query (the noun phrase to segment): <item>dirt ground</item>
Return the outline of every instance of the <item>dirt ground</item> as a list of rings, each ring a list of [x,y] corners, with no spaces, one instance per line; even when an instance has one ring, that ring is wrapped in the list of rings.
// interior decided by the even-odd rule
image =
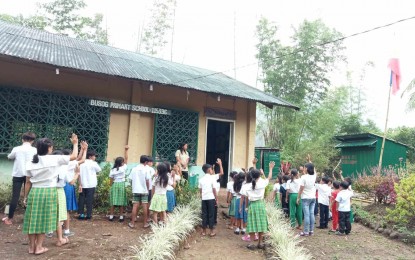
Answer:
[[[22,234],[22,212],[15,217],[15,225],[9,226],[0,223],[0,259],[114,259],[121,259],[133,255],[130,246],[139,244],[138,239],[140,235],[148,234],[150,229],[142,229],[140,222],[134,230],[127,227],[127,219],[124,223],[110,222],[103,216],[94,216],[92,221],[81,221],[74,219],[71,223],[71,231],[75,232],[75,236],[70,237],[70,244],[59,248],[55,246],[56,237],[45,240],[45,246],[49,248],[49,252],[41,256],[28,255],[27,236]],[[352,227],[352,234],[346,237],[339,237],[332,234],[328,234],[327,230],[316,230],[315,235],[304,239],[301,244],[311,252],[315,259],[327,260],[342,259],[415,259],[415,247],[391,240],[355,222]],[[226,229],[227,220],[223,218],[221,212],[228,209],[219,207],[218,219],[217,236],[212,238],[206,237],[201,237],[199,228],[189,239],[191,248],[187,250],[181,248],[177,254],[177,259],[239,259],[243,260],[266,259],[262,250],[251,251],[245,248],[247,242],[242,241],[240,236],[233,234],[232,230]],[[222,195],[220,204],[224,206],[224,200]]]

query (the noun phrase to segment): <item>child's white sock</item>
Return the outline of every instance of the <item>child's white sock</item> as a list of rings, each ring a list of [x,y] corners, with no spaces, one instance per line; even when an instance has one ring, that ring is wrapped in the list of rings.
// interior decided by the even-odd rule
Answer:
[[[114,218],[114,215],[109,215],[109,218],[112,219]]]
[[[65,229],[64,232],[65,233],[70,233],[70,230],[69,229]]]
[[[244,228],[241,230],[244,232],[246,232],[246,229]]]
[[[123,219],[124,219],[124,216],[122,215],[118,218]]]
[[[235,232],[240,232],[240,230],[241,229],[237,228],[236,227]]]

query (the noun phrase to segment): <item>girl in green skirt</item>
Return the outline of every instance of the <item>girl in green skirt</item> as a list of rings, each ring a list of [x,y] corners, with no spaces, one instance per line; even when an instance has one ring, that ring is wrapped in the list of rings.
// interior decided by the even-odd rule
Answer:
[[[72,133],[71,141],[73,145],[72,155],[51,155],[53,148],[53,143],[50,139],[44,138],[38,140],[36,144],[37,153],[33,158],[32,162],[28,163],[26,169],[26,178],[25,199],[27,195],[27,206],[24,217],[23,230],[23,234],[28,234],[29,242],[29,248],[28,253],[39,255],[48,251],[47,247],[43,247],[43,242],[45,237],[45,233],[51,231],[55,231],[57,227],[58,217],[58,198],[56,185],[59,172],[58,170],[61,165],[66,165],[71,161],[77,159],[78,149],[78,137]]]
[[[168,185],[173,185],[173,180],[175,177],[174,171],[169,179],[168,172],[168,168],[165,163],[161,163],[157,165],[157,176],[153,184],[152,192],[153,196],[151,201],[150,210],[153,211],[153,223],[158,223],[157,217],[160,212],[161,216],[161,221],[163,225],[166,221],[166,210],[168,209],[167,204],[167,198],[166,194]]]
[[[268,177],[263,179],[259,170],[255,169],[251,170],[249,174],[251,175],[252,179],[252,185],[242,192],[244,192],[249,201],[247,225],[246,231],[250,236],[250,241],[254,241],[255,237],[255,233],[258,233],[258,245],[249,244],[247,248],[253,251],[256,247],[263,250],[266,246],[262,243],[263,239],[263,234],[268,231],[268,224],[265,206],[264,199],[265,190],[269,183],[269,181],[272,177],[272,170],[275,164],[274,162],[270,162],[269,167],[270,171]]]
[[[273,199],[275,207],[280,208],[281,208],[280,195],[280,187],[282,184],[282,176],[280,175],[278,175],[277,179],[273,187]]]
[[[124,157],[117,157],[115,160],[114,165],[109,174],[111,186],[110,193],[110,206],[111,204],[110,212],[109,221],[114,221],[114,210],[115,206],[120,206],[120,213],[119,222],[124,222],[124,206],[127,206],[127,202],[125,184],[125,177],[127,168],[128,158],[128,153],[129,145],[125,145]]]
[[[290,223],[293,228],[297,226],[298,227],[296,228],[301,230],[302,220],[302,209],[301,200],[299,204],[296,203],[300,186],[300,181],[297,169],[292,169],[291,172],[291,178],[292,179],[287,182],[287,193],[286,200],[288,204],[288,197],[289,199],[289,209]]]

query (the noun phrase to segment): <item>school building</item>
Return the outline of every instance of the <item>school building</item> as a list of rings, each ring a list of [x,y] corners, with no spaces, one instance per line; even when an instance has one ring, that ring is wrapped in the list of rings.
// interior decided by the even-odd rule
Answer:
[[[0,115],[0,180],[10,176],[12,164],[5,158],[14,146],[19,145],[21,134],[29,130],[34,131],[38,137],[48,137],[54,140],[57,148],[68,147],[70,133],[75,132],[83,140],[87,140],[91,149],[97,150],[99,161],[112,161],[115,157],[123,155],[123,146],[130,144],[130,161],[138,161],[141,154],[153,155],[157,160],[175,160],[174,154],[181,142],[189,143],[189,153],[193,164],[213,163],[217,157],[222,158],[226,172],[235,167],[247,167],[254,156],[256,121],[256,103],[262,103],[268,107],[279,106],[298,109],[295,105],[261,91],[220,73],[164,60],[124,50],[7,23],[0,21]]]

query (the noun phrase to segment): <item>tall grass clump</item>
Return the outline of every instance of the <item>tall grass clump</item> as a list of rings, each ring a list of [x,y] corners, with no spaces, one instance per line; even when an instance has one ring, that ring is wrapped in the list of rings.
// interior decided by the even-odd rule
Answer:
[[[175,250],[179,247],[180,243],[186,239],[190,233],[194,231],[195,227],[200,223],[201,207],[200,198],[194,196],[187,205],[183,205],[177,206],[173,212],[168,215],[167,222],[165,226],[152,225],[152,234],[144,237],[140,237],[138,243],[142,246],[133,246],[134,255],[130,258],[142,260],[150,260],[175,259]]]
[[[307,260],[312,259],[312,257],[307,250],[303,248],[300,244],[301,241],[299,237],[294,234],[288,222],[287,222],[281,209],[276,208],[271,202],[267,202],[266,206],[268,219],[269,229],[269,241],[271,245],[269,248],[274,256],[273,259],[290,260]]]

